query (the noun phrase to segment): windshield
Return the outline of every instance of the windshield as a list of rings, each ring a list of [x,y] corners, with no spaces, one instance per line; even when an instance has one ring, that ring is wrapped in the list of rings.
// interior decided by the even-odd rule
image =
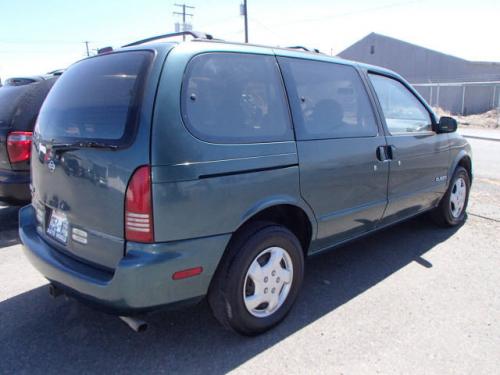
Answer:
[[[133,135],[138,115],[145,77],[152,58],[152,53],[142,51],[110,54],[88,59],[75,64],[63,74],[48,96],[39,115],[36,129],[37,137],[52,142],[72,142],[91,139],[112,144],[121,144],[127,142]]]

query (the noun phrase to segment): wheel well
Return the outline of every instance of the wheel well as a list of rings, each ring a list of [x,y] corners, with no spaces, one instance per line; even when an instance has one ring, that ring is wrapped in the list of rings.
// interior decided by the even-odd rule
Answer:
[[[465,168],[468,173],[470,179],[472,182],[472,165],[471,160],[468,156],[464,156],[459,162],[457,166],[461,166],[461,167]]]
[[[258,221],[268,221],[282,225],[292,232],[298,239],[301,244],[306,257],[311,240],[312,234],[312,225],[306,213],[301,208],[291,205],[284,204],[270,207],[259,212],[244,223],[238,230],[239,231],[246,227],[249,224]]]

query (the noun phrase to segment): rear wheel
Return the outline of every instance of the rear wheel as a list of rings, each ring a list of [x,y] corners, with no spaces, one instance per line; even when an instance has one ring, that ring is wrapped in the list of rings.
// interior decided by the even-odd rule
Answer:
[[[437,208],[433,212],[433,219],[439,224],[445,226],[455,226],[464,222],[466,217],[466,210],[468,202],[470,186],[470,178],[468,172],[462,167],[458,167],[455,171],[447,191]]]
[[[245,335],[253,335],[261,333],[271,328],[282,320],[290,310],[296,298],[302,282],[304,270],[304,261],[302,249],[298,240],[287,228],[271,223],[254,223],[237,235],[229,246],[228,251],[215,276],[209,292],[209,302],[216,318],[225,326]]]

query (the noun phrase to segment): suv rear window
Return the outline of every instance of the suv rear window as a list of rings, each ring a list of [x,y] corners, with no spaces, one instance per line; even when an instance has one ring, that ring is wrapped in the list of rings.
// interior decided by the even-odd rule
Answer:
[[[182,92],[183,119],[191,132],[200,139],[216,143],[248,143],[293,140],[293,133],[285,93],[276,59],[271,56],[233,53],[206,53],[193,58],[188,66]]]
[[[48,96],[40,112],[36,131],[42,139],[66,142],[91,139],[105,142],[109,144],[120,144],[128,142],[133,135],[139,112],[145,76],[152,59],[152,53],[143,51],[110,54],[84,60],[70,67],[60,78]]]

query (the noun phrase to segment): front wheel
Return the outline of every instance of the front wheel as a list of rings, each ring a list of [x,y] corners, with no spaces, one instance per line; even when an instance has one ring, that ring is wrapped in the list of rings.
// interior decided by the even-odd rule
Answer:
[[[435,221],[439,224],[445,226],[455,226],[464,222],[466,217],[466,210],[468,202],[470,187],[470,178],[468,172],[462,167],[457,167],[453,176],[448,189],[437,208],[432,213]]]
[[[304,270],[304,259],[301,246],[295,235],[285,227],[271,223],[256,223],[251,225],[234,239],[229,246],[228,251],[219,268],[212,283],[209,294],[209,302],[216,318],[225,326],[245,335],[253,335],[261,333],[271,328],[282,320],[290,310],[296,298],[302,282]]]

